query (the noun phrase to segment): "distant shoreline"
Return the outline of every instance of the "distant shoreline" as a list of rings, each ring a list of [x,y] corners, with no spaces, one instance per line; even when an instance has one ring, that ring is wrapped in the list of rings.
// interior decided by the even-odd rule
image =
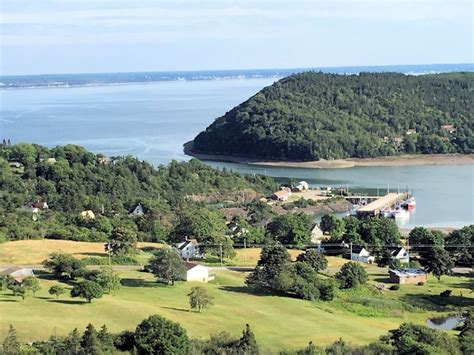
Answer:
[[[410,155],[370,158],[352,158],[336,160],[302,161],[266,161],[259,159],[227,155],[209,154],[200,153],[193,151],[193,140],[184,144],[184,154],[203,160],[226,162],[242,164],[257,165],[275,167],[307,168],[314,169],[334,169],[360,167],[383,166],[424,166],[443,165],[447,166],[464,165],[474,165],[474,154],[452,154]]]

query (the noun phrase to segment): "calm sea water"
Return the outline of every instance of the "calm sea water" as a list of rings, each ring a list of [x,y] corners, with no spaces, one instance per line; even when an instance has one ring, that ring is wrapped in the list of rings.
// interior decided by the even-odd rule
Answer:
[[[111,155],[132,154],[156,164],[167,164],[171,159],[184,160],[189,159],[182,153],[182,144],[192,138],[211,123],[214,119],[273,82],[273,78],[256,79],[197,81],[178,81],[143,84],[87,87],[0,90],[0,138],[9,138],[14,142],[33,142],[49,146],[73,143],[82,145],[93,151]],[[410,189],[417,197],[417,209],[406,223],[407,227],[418,225],[446,227],[457,227],[474,223],[474,166],[364,167],[345,169],[305,169],[260,167],[236,164],[209,162],[214,167],[226,167],[246,173],[260,173],[273,176],[283,181],[289,178],[304,179],[314,185],[348,186],[358,191],[373,194],[391,191]]]

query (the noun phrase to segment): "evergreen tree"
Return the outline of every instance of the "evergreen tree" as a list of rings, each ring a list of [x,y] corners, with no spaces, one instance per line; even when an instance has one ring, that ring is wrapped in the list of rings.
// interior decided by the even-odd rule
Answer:
[[[103,325],[97,335],[97,337],[100,343],[101,350],[106,353],[112,352],[115,350],[114,341],[114,337],[109,332],[106,326],[104,325]]]
[[[314,249],[308,249],[303,253],[298,255],[297,260],[303,262],[307,263],[317,272],[324,270],[327,268],[327,260],[323,254]]]
[[[64,340],[64,346],[70,354],[74,355],[78,354],[76,355],[82,354],[83,351],[81,343],[82,339],[80,334],[77,328],[75,328]]]
[[[249,324],[246,324],[246,328],[243,332],[242,336],[239,340],[236,345],[237,350],[238,349],[239,353],[247,355],[257,355],[259,352],[258,345],[254,334],[252,330],[251,329]]]
[[[16,331],[10,323],[9,329],[7,335],[2,344],[3,352],[6,355],[16,355],[20,353],[20,344],[17,338]]]
[[[246,284],[250,287],[262,290],[270,291],[285,292],[289,290],[293,281],[291,274],[291,259],[290,255],[285,247],[278,243],[267,245],[262,248],[260,258],[254,271],[246,278]]]
[[[344,289],[349,288],[353,288],[366,283],[368,279],[368,275],[366,271],[359,263],[355,262],[349,262],[344,264],[339,272],[335,274],[336,279],[340,282],[340,288]]]
[[[85,353],[88,354],[94,355],[99,354],[101,354],[101,350],[100,341],[98,338],[98,334],[94,326],[90,323],[89,323],[82,337],[81,342],[81,346]]]

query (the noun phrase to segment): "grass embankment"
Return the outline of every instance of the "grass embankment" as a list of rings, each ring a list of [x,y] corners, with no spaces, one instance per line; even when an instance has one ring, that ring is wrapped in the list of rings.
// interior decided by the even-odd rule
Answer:
[[[322,345],[331,343],[341,337],[353,343],[362,344],[376,340],[381,335],[407,321],[422,324],[431,316],[453,312],[457,306],[474,306],[474,294],[470,292],[473,280],[467,277],[443,277],[441,283],[431,276],[425,286],[403,285],[396,291],[386,291],[382,294],[365,288],[355,291],[338,291],[336,299],[330,302],[311,302],[285,297],[254,295],[243,286],[247,273],[226,270],[216,272],[216,279],[205,286],[215,298],[215,306],[201,314],[188,311],[187,292],[198,283],[180,283],[172,287],[159,286],[150,274],[136,271],[120,270],[124,286],[114,296],[107,295],[88,304],[79,299],[72,299],[66,294],[56,300],[47,293],[48,288],[57,282],[44,273],[38,272],[42,288],[35,299],[31,294],[23,301],[8,291],[0,292],[0,339],[4,338],[10,323],[15,326],[22,341],[46,338],[52,334],[66,334],[76,327],[82,331],[90,321],[98,327],[105,323],[112,332],[133,329],[142,320],[152,314],[160,314],[183,325],[191,337],[207,338],[210,334],[226,331],[238,337],[247,322],[251,325],[264,352],[275,352],[284,348],[293,349],[304,347],[309,341]],[[372,266],[368,268],[371,284],[386,283],[386,270]],[[30,250],[29,262],[40,260],[51,251],[39,246]],[[330,268],[336,269],[347,260],[332,257],[330,261]],[[84,244],[75,246],[78,255],[91,252]],[[438,294],[448,288],[453,290],[453,296],[442,299]],[[20,255],[26,255],[24,245],[18,242],[19,250],[9,249]],[[249,261],[252,254],[256,263],[259,253],[256,249],[245,256]],[[0,254],[0,263],[4,262],[4,254]],[[0,245],[0,252],[5,253],[4,245]]]

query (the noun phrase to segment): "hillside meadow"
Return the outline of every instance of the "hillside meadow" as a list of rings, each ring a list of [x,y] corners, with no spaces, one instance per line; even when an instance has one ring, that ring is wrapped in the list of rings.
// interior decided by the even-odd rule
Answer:
[[[335,300],[328,302],[311,302],[293,298],[249,293],[243,284],[248,273],[218,269],[216,273],[216,279],[205,286],[215,298],[215,305],[202,313],[190,312],[186,295],[192,287],[199,284],[182,282],[170,287],[157,284],[151,274],[132,270],[119,270],[123,286],[115,295],[107,295],[88,304],[80,299],[70,298],[68,293],[57,299],[49,295],[47,291],[51,285],[59,283],[44,271],[36,270],[42,287],[35,297],[30,293],[24,301],[12,295],[10,291],[0,291],[0,340],[6,335],[9,324],[13,324],[22,342],[46,338],[53,334],[64,335],[76,327],[82,331],[89,322],[98,327],[105,323],[112,332],[119,332],[126,329],[134,329],[139,322],[151,314],[159,314],[182,325],[191,337],[206,338],[211,334],[226,331],[238,337],[247,322],[251,325],[264,352],[275,352],[284,348],[291,349],[301,348],[311,341],[319,345],[330,344],[341,337],[354,344],[363,344],[376,340],[381,335],[405,322],[424,324],[427,318],[454,312],[458,306],[474,306],[474,298],[472,280],[468,276],[452,277],[444,276],[439,284],[432,276],[424,286],[410,285],[402,286],[400,290],[378,293],[369,288],[347,291],[338,291]],[[29,241],[0,244],[0,264],[6,264],[4,257],[9,250],[19,264],[37,263],[47,256],[50,241]],[[71,244],[63,241],[52,241],[57,250],[72,252],[77,256],[87,256],[94,252],[103,253],[96,243]],[[387,282],[387,270],[373,266],[368,268],[371,284]],[[247,250],[245,261],[256,263],[259,254],[259,250]],[[331,273],[339,268],[346,260],[332,257],[330,263]],[[440,298],[439,293],[448,288],[453,289],[453,295],[448,299]],[[72,285],[64,284],[68,289]]]

